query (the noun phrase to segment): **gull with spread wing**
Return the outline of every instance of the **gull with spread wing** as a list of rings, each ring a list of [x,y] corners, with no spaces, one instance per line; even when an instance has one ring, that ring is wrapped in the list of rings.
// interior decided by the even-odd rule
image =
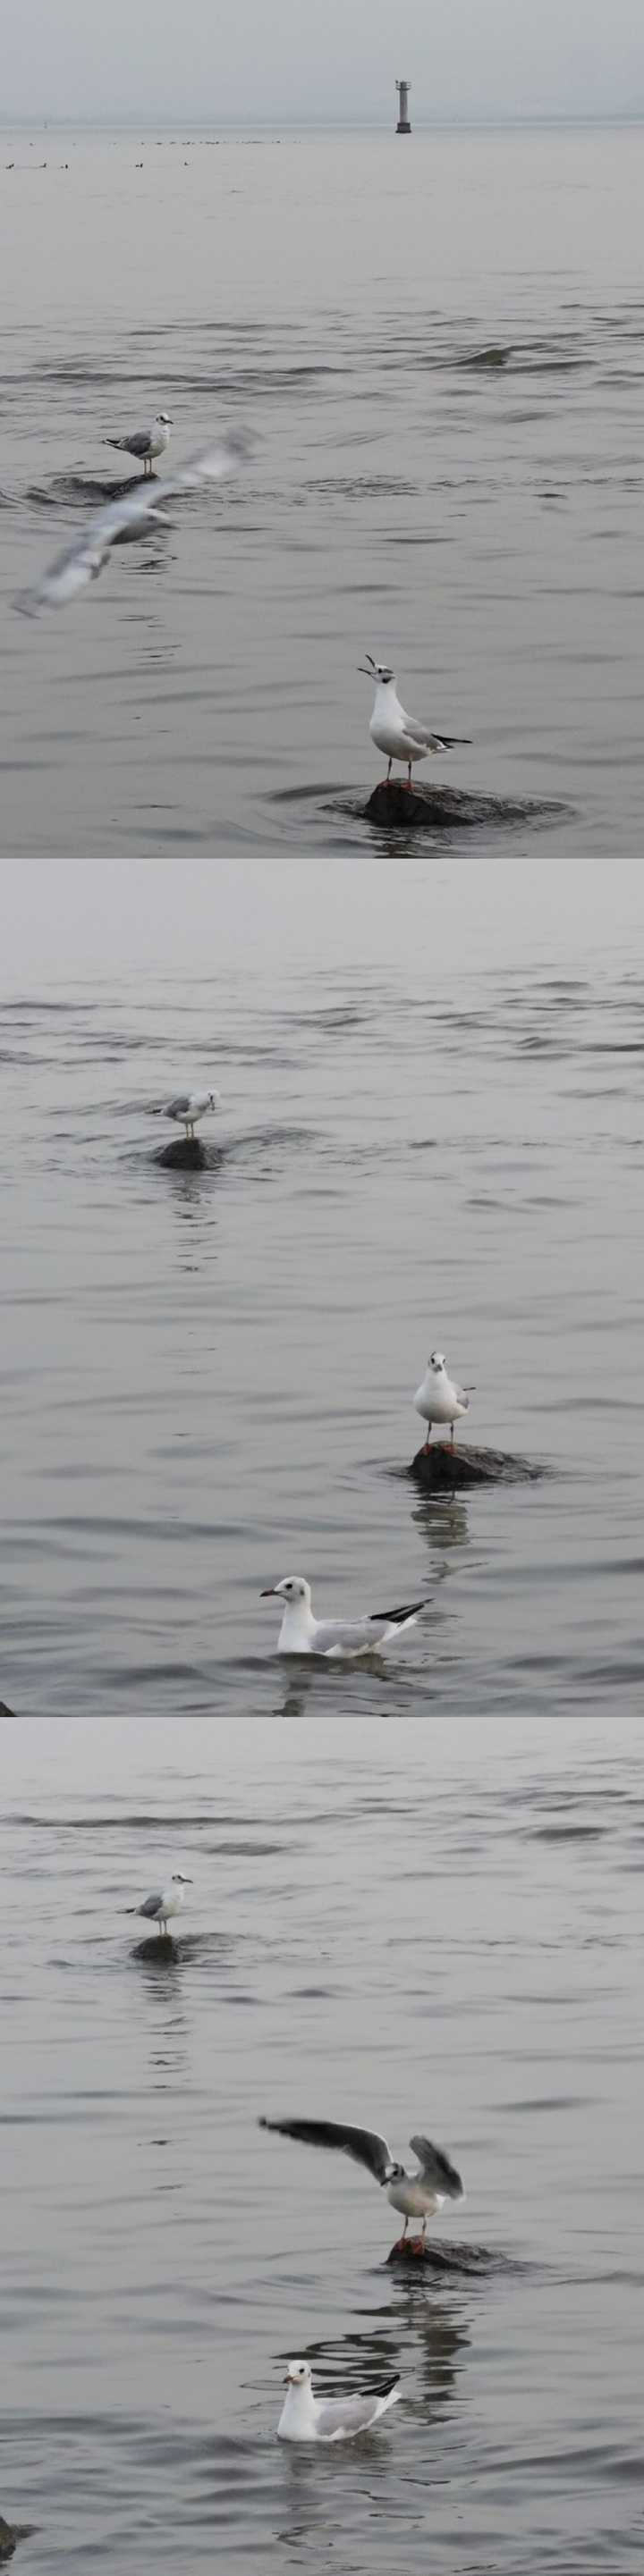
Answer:
[[[413,2241],[419,2251],[424,2250],[427,2218],[436,2214],[447,2200],[459,2200],[464,2197],[462,2180],[446,2152],[421,2134],[410,2139],[411,2150],[418,2159],[418,2169],[410,2173],[394,2159],[387,2141],[380,2135],[361,2128],[325,2120],[297,2119],[264,2119],[258,2121],[261,2128],[317,2147],[340,2151],[363,2166],[386,2192],[388,2201],[406,2220],[399,2246],[405,2244],[409,2217],[423,2218],[421,2236]]]
[[[36,614],[42,607],[61,608],[82,593],[100,574],[115,544],[145,535],[157,524],[166,524],[166,514],[158,508],[153,491],[143,494],[140,484],[134,492],[126,493],[91,518],[71,545],[55,558],[38,583],[17,597],[13,604],[27,614]],[[240,468],[249,453],[248,441],[241,433],[232,432],[192,453],[163,484],[164,500],[229,476]]]

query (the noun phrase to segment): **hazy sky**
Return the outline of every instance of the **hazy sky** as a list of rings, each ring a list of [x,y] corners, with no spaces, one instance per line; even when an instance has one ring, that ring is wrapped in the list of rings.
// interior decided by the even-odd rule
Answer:
[[[436,114],[591,112],[644,108],[644,8],[641,0],[441,0],[403,0],[395,14],[389,0],[277,0],[183,0],[169,11],[153,0],[111,0],[101,9],[86,0],[20,0],[5,58],[4,113],[28,116],[42,111],[61,116],[129,114],[212,120],[248,114],[270,118],[346,113],[386,118],[391,114],[396,74],[413,82],[412,112],[418,120]]]

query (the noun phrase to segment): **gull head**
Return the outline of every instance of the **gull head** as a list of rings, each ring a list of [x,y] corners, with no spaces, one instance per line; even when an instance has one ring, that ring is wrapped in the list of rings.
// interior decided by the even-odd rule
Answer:
[[[157,417],[157,421],[156,425],[168,426],[168,427],[172,425],[172,417],[162,411]]]
[[[310,2385],[312,2376],[310,2366],[307,2362],[299,2359],[294,2359],[289,2362],[288,2368],[283,2385],[305,2386]]]
[[[191,1878],[181,1871],[176,1871],[172,1873],[172,1883],[192,1884]]]
[[[213,1110],[218,1109],[221,1105],[221,1094],[217,1091],[213,1090],[208,1093],[207,1098],[207,1104]]]
[[[281,1580],[277,1585],[265,1588],[260,1594],[260,1598],[275,1597],[281,1598],[289,1604],[303,1603],[310,1607],[311,1597],[311,1588],[305,1577],[289,1576]]]
[[[375,684],[385,686],[395,682],[395,676],[389,666],[381,665],[374,661],[372,656],[367,654],[365,664],[357,667],[359,671],[370,677]]]
[[[429,1365],[436,1370],[442,1370],[445,1366],[445,1355],[438,1351],[434,1351],[430,1356]]]

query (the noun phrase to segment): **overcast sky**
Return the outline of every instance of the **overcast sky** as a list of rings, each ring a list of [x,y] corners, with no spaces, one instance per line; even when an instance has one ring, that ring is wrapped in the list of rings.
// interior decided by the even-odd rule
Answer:
[[[269,118],[346,114],[389,118],[396,75],[407,75],[413,82],[412,112],[418,120],[438,115],[586,113],[644,109],[644,0],[440,0],[402,0],[395,13],[389,0],[186,0],[165,9],[162,0],[59,0],[19,0],[5,57],[4,114],[78,116],[133,114],[208,121],[248,115]]]

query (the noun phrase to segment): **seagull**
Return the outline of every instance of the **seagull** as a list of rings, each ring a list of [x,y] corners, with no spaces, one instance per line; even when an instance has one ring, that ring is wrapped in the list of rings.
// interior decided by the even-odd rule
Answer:
[[[410,2145],[418,2161],[418,2170],[408,2173],[403,2165],[395,2161],[386,2140],[377,2133],[339,2123],[306,2119],[270,2120],[262,2117],[258,2123],[261,2128],[319,2147],[341,2151],[366,2168],[381,2186],[386,2188],[388,2202],[405,2217],[405,2227],[397,2246],[405,2245],[409,2217],[422,2217],[422,2232],[420,2238],[411,2241],[419,2251],[424,2249],[427,2218],[436,2214],[447,2200],[458,2200],[464,2197],[462,2180],[445,2151],[420,2134],[411,2138]]]
[[[167,1935],[168,1921],[178,1915],[183,1907],[185,1886],[192,1883],[191,1879],[179,1870],[172,1874],[171,1884],[162,1891],[150,1895],[138,1906],[125,1909],[127,1915],[135,1915],[158,1923],[159,1935]]]
[[[143,465],[144,477],[151,472],[153,463],[168,447],[172,423],[171,417],[162,411],[152,423],[134,431],[128,435],[105,439],[103,443],[114,449],[131,455]]]
[[[221,1095],[216,1091],[195,1090],[190,1092],[178,1093],[166,1104],[164,1114],[178,1123],[184,1124],[187,1137],[193,1138],[195,1124],[209,1108],[215,1111],[221,1107]]]
[[[311,2368],[306,2360],[290,2360],[284,2384],[288,2392],[283,2405],[277,2429],[277,2439],[294,2442],[332,2442],[347,2439],[366,2431],[400,2399],[399,2378],[390,2381],[384,2390],[366,2395],[347,2395],[341,2398],[318,2400],[314,2395]]]
[[[381,1650],[387,1643],[415,1621],[426,1604],[424,1599],[385,1612],[369,1614],[355,1621],[317,1620],[312,1611],[311,1586],[302,1576],[286,1576],[277,1585],[263,1589],[260,1598],[278,1597],[284,1604],[277,1651],[283,1654],[326,1656],[330,1658],[359,1656]]]
[[[73,543],[57,556],[36,585],[14,599],[14,607],[33,616],[41,607],[61,607],[78,596],[101,572],[115,543],[146,534],[156,524],[167,524],[166,514],[159,509],[152,493],[146,496],[139,485],[136,490],[123,495],[89,520]],[[191,453],[164,483],[164,499],[198,487],[203,483],[218,480],[238,470],[249,453],[248,441],[239,433],[230,432],[218,442]]]
[[[438,1350],[430,1355],[425,1376],[413,1399],[414,1407],[429,1426],[428,1435],[424,1445],[426,1452],[430,1448],[431,1423],[451,1424],[451,1444],[453,1449],[455,1422],[469,1410],[469,1393],[456,1382],[451,1381],[447,1374],[445,1358]]]
[[[433,731],[426,723],[407,714],[398,697],[396,678],[390,668],[376,663],[367,655],[365,665],[357,667],[375,683],[375,700],[369,729],[373,742],[388,758],[387,780],[382,783],[389,784],[393,759],[407,764],[408,776],[406,784],[410,789],[412,764],[432,754],[437,755],[465,744],[469,738],[452,737]]]

